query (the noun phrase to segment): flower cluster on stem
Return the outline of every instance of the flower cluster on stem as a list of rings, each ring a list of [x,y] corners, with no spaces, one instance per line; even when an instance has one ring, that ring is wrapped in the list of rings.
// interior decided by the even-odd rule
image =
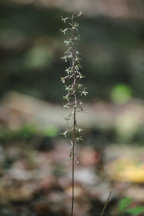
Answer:
[[[62,98],[64,98],[66,102],[64,106],[66,109],[70,110],[70,113],[66,119],[67,121],[71,120],[72,124],[69,129],[65,129],[67,130],[62,134],[66,137],[68,136],[70,139],[71,147],[69,155],[69,159],[73,160],[72,161],[72,197],[71,216],[73,216],[74,204],[74,175],[75,161],[79,164],[79,160],[77,155],[75,151],[75,144],[80,141],[82,140],[82,138],[81,134],[82,130],[79,126],[77,120],[77,112],[79,111],[83,111],[82,104],[80,100],[81,96],[86,96],[88,92],[86,90],[85,86],[81,83],[81,79],[85,78],[84,77],[81,72],[82,67],[80,63],[80,54],[77,48],[78,47],[78,43],[80,39],[79,30],[79,25],[75,20],[83,14],[79,12],[77,13],[73,13],[71,17],[67,17],[63,18],[62,19],[65,25],[65,29],[61,30],[64,35],[64,43],[67,49],[66,50],[63,57],[62,58],[66,63],[68,65],[65,69],[66,74],[65,75],[65,76],[61,78],[62,83],[64,83],[66,92],[66,95]]]

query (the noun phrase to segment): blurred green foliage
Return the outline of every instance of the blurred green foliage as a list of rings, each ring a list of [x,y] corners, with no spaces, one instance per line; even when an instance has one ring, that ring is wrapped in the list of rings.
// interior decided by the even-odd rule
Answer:
[[[113,88],[111,92],[111,97],[113,102],[117,104],[122,104],[128,102],[131,98],[131,90],[127,85],[121,84],[119,84],[114,87]]]
[[[43,132],[45,136],[52,137],[56,137],[58,134],[58,128],[54,125],[48,125],[44,131]]]
[[[130,206],[133,204],[133,200],[131,198],[127,197],[124,198],[120,200],[118,208],[119,208],[119,211],[125,213],[123,212],[128,213],[133,216],[139,215],[144,212],[144,207],[140,206],[134,206],[136,207]]]
[[[25,125],[21,128],[19,129],[21,130],[17,131],[17,134],[24,138],[28,138],[32,137],[32,136],[37,134],[38,132],[38,130],[35,125]]]

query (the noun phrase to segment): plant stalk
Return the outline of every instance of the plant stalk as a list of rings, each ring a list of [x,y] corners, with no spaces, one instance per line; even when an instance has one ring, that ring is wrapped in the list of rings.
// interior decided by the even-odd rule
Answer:
[[[77,102],[76,81],[76,74],[74,74],[74,79],[73,83],[74,91],[74,105],[75,105],[73,109],[73,139],[72,143],[73,141],[72,148],[72,195],[71,210],[71,216],[73,216],[74,210],[74,192],[75,174],[74,176],[75,172],[75,145],[76,129],[76,108]],[[73,56],[72,61],[72,67],[74,70],[75,66],[75,61],[73,60],[75,55],[74,46],[74,33],[73,28],[72,29],[72,39],[73,43],[72,56]],[[74,23],[74,18],[72,14],[72,27],[73,27]]]

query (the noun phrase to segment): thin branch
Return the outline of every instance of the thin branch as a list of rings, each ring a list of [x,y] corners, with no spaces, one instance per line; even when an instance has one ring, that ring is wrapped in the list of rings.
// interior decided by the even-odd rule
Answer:
[[[105,204],[100,215],[101,216],[103,216],[106,208],[109,202],[112,192],[112,190],[109,194],[109,195]]]

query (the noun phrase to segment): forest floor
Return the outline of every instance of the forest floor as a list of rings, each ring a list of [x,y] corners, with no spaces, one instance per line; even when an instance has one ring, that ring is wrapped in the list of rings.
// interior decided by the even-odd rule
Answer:
[[[47,109],[53,108],[51,112],[58,108],[57,106],[26,97],[17,95],[9,97],[1,102],[0,117],[1,125],[0,138],[0,216],[45,216],[50,215],[54,216],[69,215],[71,202],[71,160],[68,160],[70,148],[69,141],[58,135],[57,127],[62,123],[62,128],[66,126],[58,118],[53,120]],[[128,109],[132,104],[119,108],[113,107],[109,105],[105,106],[102,103],[94,104],[91,110],[104,113],[95,117],[85,130],[83,143],[77,145],[77,152],[80,162],[75,164],[75,216],[84,216],[99,215],[111,191],[112,192],[108,206],[104,215],[109,216],[114,216],[125,215],[120,212],[119,207],[119,200],[124,197],[128,197],[132,198],[134,206],[144,204],[144,149],[143,145],[125,145],[119,142],[112,142],[111,134],[113,130],[107,131],[108,125],[116,125],[120,128],[117,132],[121,140],[127,141],[135,132],[133,125],[142,125],[142,119],[143,103],[139,102],[133,106],[128,114]],[[56,128],[52,126],[46,127],[48,121],[53,125],[57,120],[58,124]],[[130,119],[130,124],[124,124],[122,128],[120,123],[122,119],[126,122]],[[90,128],[90,126],[95,124],[101,122],[100,126]],[[135,118],[133,114],[135,110],[139,110]],[[91,119],[92,111],[89,115],[89,122]],[[39,123],[41,129],[36,128]],[[85,126],[85,121],[80,122]],[[39,114],[38,110],[42,110]],[[121,117],[116,113],[120,113]],[[90,106],[85,106],[89,109]],[[127,116],[127,121],[124,120]]]

